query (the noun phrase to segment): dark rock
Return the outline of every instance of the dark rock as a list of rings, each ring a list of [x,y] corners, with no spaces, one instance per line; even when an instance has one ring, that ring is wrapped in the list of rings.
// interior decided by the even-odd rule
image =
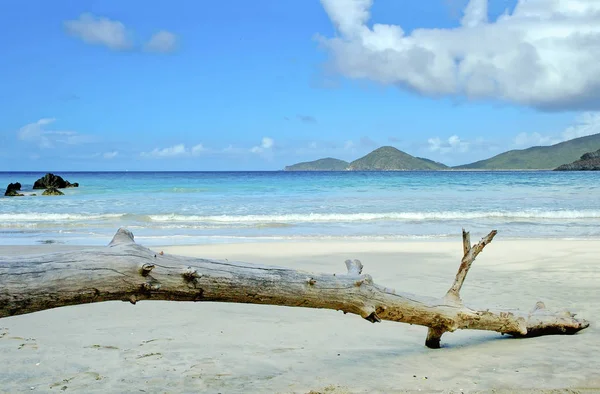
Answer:
[[[14,183],[11,183],[8,185],[4,195],[7,196],[24,196],[24,195],[17,192],[21,190],[21,184],[18,182]]]
[[[585,153],[581,156],[581,160],[589,160],[597,158],[600,158],[600,150],[597,150],[599,151]]]
[[[65,195],[61,191],[56,188],[49,188],[43,192],[42,195],[44,196],[48,196]]]
[[[19,190],[20,192],[22,185],[18,182],[14,183],[10,183],[7,188],[7,190]]]
[[[586,153],[582,155],[580,159],[572,163],[562,165],[555,169],[555,171],[600,171],[600,150],[597,151]]]
[[[48,172],[46,175],[39,179],[35,181],[33,189],[41,189],[58,188],[56,189],[71,187],[77,187],[80,185],[77,183],[71,183],[65,180],[61,177]]]

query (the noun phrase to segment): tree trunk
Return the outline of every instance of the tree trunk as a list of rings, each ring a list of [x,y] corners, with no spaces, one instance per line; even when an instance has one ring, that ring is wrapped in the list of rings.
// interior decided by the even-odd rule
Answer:
[[[471,248],[468,232],[463,232],[464,255],[454,283],[446,295],[440,299],[403,293],[375,284],[370,276],[362,273],[363,266],[359,260],[346,261],[347,274],[316,274],[278,267],[158,254],[134,242],[132,232],[119,228],[109,246],[81,251],[32,256],[4,257],[0,259],[0,318],[69,305],[116,300],[129,301],[134,304],[141,300],[205,301],[263,304],[332,309],[359,315],[371,322],[386,320],[415,324],[430,327],[425,344],[431,348],[439,348],[441,336],[446,332],[461,329],[490,330],[518,337],[528,337],[552,334],[573,334],[589,326],[585,320],[576,319],[570,312],[552,313],[546,310],[540,301],[530,313],[510,311],[475,310],[465,306],[460,298],[459,293],[473,260],[496,235],[494,230]]]

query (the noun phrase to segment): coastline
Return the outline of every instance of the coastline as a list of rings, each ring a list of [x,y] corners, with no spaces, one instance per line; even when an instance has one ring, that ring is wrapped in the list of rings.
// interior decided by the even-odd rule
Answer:
[[[190,241],[185,241],[186,236],[135,236],[136,242],[152,249],[168,249],[178,254],[184,251],[205,250],[202,248],[221,247],[234,252],[239,248],[243,250],[262,250],[265,245],[277,245],[277,249],[284,245],[289,245],[300,249],[313,248],[317,245],[324,245],[328,247],[342,246],[351,250],[361,249],[365,244],[368,250],[372,244],[396,250],[393,245],[397,244],[418,249],[422,244],[446,244],[455,245],[462,242],[460,232],[443,236],[415,235],[351,236],[274,236],[238,237],[234,236],[206,237],[205,242],[197,242],[198,237],[190,237]],[[0,244],[0,255],[8,255],[50,253],[63,251],[102,247],[107,245],[113,234],[95,238],[92,242],[85,240],[69,240],[51,239],[43,241],[15,243],[13,239]],[[552,244],[554,242],[600,242],[600,236],[543,236],[538,234],[525,237],[512,234],[506,235],[499,231],[497,238],[504,242]],[[478,240],[485,235],[485,231],[471,231],[473,241]],[[166,243],[155,240],[167,238],[177,243]]]
[[[436,239],[459,236],[462,226],[475,233],[497,229],[502,237],[557,238],[600,237],[596,224],[600,216],[600,205],[595,196],[598,174],[570,174],[557,176],[553,173],[537,171],[487,172],[468,171],[462,173],[413,171],[400,174],[387,172],[355,173],[351,172],[287,174],[279,172],[247,172],[111,173],[62,173],[66,178],[79,183],[81,187],[64,189],[65,195],[57,197],[3,198],[0,207],[0,244],[33,244],[47,242],[84,245],[87,241],[102,246],[118,227],[129,227],[146,245],[216,243],[311,241],[321,238],[330,241],[399,241],[428,238]],[[32,185],[23,184],[22,191],[28,191]],[[4,173],[4,182],[15,180]]]
[[[529,310],[540,299],[551,309],[567,308],[592,322],[589,328],[574,336],[553,336],[514,340],[490,332],[461,331],[444,335],[442,350],[429,350],[423,346],[426,328],[390,322],[371,324],[361,318],[336,311],[240,304],[143,301],[134,306],[122,301],[59,308],[0,320],[0,361],[12,366],[0,375],[0,390],[46,392],[75,389],[86,392],[115,392],[143,390],[153,392],[257,392],[306,393],[311,390],[331,393],[356,392],[452,391],[456,392],[570,389],[582,391],[600,388],[600,377],[595,367],[600,364],[600,343],[596,342],[600,301],[597,285],[600,274],[600,242],[592,240],[495,239],[476,260],[463,289],[465,304],[491,308],[499,306]],[[359,258],[376,283],[411,293],[440,296],[448,289],[460,262],[462,244],[457,240],[382,242],[293,242],[152,246],[156,250],[182,255],[276,265],[314,272],[344,273],[344,259]],[[31,246],[0,246],[0,254],[42,253],[85,248],[81,246],[51,244]]]

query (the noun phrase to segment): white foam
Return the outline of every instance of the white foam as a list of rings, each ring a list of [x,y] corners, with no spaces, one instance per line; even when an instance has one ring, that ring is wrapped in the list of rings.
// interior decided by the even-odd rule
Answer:
[[[164,215],[149,215],[151,220],[157,222],[202,222],[231,223],[292,223],[315,222],[347,222],[370,221],[422,221],[480,219],[490,218],[505,219],[586,219],[600,218],[600,211],[593,210],[583,211],[563,211],[478,211],[464,212],[456,211],[434,212],[405,212],[375,213],[323,214],[319,213],[301,214],[266,215],[210,215],[206,216],[196,215],[180,215],[176,214]]]
[[[133,224],[141,222],[153,222],[157,224],[164,224],[169,223],[219,225],[235,224],[246,225],[266,225],[278,227],[283,227],[291,223],[346,223],[366,221],[435,221],[484,219],[525,220],[596,219],[600,218],[600,210],[568,210],[546,211],[526,210],[524,211],[476,211],[404,212],[374,213],[325,213],[258,215],[189,215],[171,214],[143,215],[116,213],[98,214],[44,213],[39,212],[19,213],[0,213],[0,221],[4,226],[12,224],[43,223],[59,222],[72,223],[93,221],[112,221],[119,220]]]
[[[77,214],[55,213],[43,213],[32,212],[28,213],[0,213],[0,221],[5,222],[41,222],[64,221],[79,221],[94,220],[117,219],[126,215],[122,214]]]

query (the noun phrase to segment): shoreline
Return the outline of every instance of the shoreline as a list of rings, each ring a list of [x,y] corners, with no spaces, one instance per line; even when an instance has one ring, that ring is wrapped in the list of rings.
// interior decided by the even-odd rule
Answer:
[[[230,237],[226,236],[218,237],[224,241],[217,241],[182,243],[164,243],[144,242],[149,238],[155,237],[135,236],[136,242],[151,249],[158,248],[190,248],[216,246],[232,248],[245,247],[251,245],[275,245],[285,244],[307,246],[322,244],[374,244],[389,245],[398,244],[405,245],[462,243],[461,234],[441,237],[429,236],[399,236],[381,237],[359,236],[303,237]],[[99,240],[102,239],[103,243],[65,242],[49,238],[48,240],[31,243],[0,243],[0,254],[25,254],[20,251],[33,249],[48,250],[55,248],[62,250],[73,249],[95,248],[108,245],[112,236],[95,238]],[[600,236],[578,237],[546,237],[537,235],[529,237],[505,236],[499,234],[493,242],[527,242],[534,243],[557,242],[600,242]],[[488,233],[471,232],[472,241],[477,241]],[[181,238],[181,235],[159,237]],[[189,237],[200,238],[196,236]]]

